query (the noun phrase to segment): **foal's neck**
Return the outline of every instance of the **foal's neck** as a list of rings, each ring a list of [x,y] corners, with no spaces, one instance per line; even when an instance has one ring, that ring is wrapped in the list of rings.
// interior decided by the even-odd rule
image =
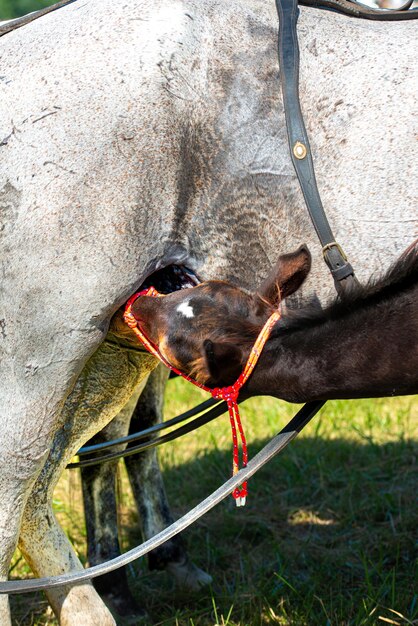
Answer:
[[[359,307],[348,308],[338,312],[334,318],[332,312],[317,319],[302,321],[292,326],[292,320],[283,319],[268,342],[252,377],[246,386],[250,395],[272,395],[293,402],[305,402],[314,400],[388,396],[418,393],[418,286],[377,304],[372,302]]]

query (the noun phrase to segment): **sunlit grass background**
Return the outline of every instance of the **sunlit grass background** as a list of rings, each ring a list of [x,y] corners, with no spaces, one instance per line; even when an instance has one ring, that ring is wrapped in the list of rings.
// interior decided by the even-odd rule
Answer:
[[[416,398],[406,397],[381,400],[330,402],[289,447],[251,479],[247,506],[239,510],[229,498],[185,533],[191,558],[215,578],[212,586],[195,595],[179,592],[165,573],[148,572],[145,559],[131,566],[132,588],[150,615],[148,623],[154,626],[192,626],[327,625],[418,624],[418,575],[415,549],[418,525],[418,503],[417,496],[418,410]],[[196,432],[160,448],[160,459],[174,515],[181,516],[230,476],[231,456],[229,421],[226,415]],[[278,431],[295,411],[296,407],[267,398],[245,402],[241,409],[252,456]],[[55,507],[61,521],[85,563],[85,536],[78,473],[66,471],[55,493]],[[120,530],[124,551],[140,542],[135,508],[122,464],[119,479]],[[24,626],[57,624],[41,594],[11,598],[16,623]],[[166,403],[166,418],[179,413],[207,396],[181,380],[170,380]],[[12,566],[12,576],[26,576],[30,572],[17,553]]]

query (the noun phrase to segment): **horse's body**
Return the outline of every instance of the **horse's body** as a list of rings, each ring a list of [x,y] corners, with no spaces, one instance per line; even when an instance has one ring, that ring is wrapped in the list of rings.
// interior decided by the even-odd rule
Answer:
[[[103,344],[111,316],[153,270],[174,263],[185,263],[203,279],[228,278],[250,287],[261,278],[280,251],[306,240],[318,260],[320,253],[290,161],[278,80],[277,49],[277,20],[273,3],[207,1],[114,2],[107,0],[73,3],[1,39],[0,154],[1,252],[0,361],[0,492],[0,575],[5,578],[26,505],[30,512],[33,486],[41,469],[47,477],[43,492],[56,479],[45,465],[55,432],[58,438],[72,410],[95,397],[104,378],[112,383],[103,390],[102,409],[81,420],[73,440],[60,453],[60,469],[78,444],[116,415],[142,383],[150,368],[148,356],[139,356],[133,364],[124,353],[109,356],[109,347]],[[318,183],[330,221],[362,280],[391,261],[410,243],[415,217],[413,119],[417,49],[414,24],[364,24],[333,14],[302,9],[300,21],[302,103],[316,163]],[[83,626],[97,622],[101,604],[87,584],[56,594],[55,606],[64,624],[76,624],[75,607],[81,612]],[[53,565],[44,558],[49,546],[27,540],[35,572],[80,566],[68,554],[53,520],[55,549]],[[315,269],[303,292],[304,299],[315,295],[325,302],[333,289],[325,267],[315,261]],[[7,599],[1,599],[0,623],[8,624]],[[114,376],[121,364],[129,370],[129,378]],[[110,622],[103,609],[102,624]],[[24,529],[31,517],[24,514]]]

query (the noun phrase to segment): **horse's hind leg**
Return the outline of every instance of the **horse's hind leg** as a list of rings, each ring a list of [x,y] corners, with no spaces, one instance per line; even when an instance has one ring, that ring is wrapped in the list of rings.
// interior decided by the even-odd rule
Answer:
[[[84,468],[81,471],[88,543],[88,558],[91,566],[120,555],[117,521],[117,505],[115,491],[115,485],[117,461]],[[125,459],[127,469],[139,513],[143,535],[146,539],[153,536],[174,521],[168,505],[155,449]],[[161,421],[164,390],[168,374],[166,369],[160,366],[151,372],[144,389],[138,400],[138,392],[133,396],[123,410],[103,430],[90,440],[89,444],[104,442],[125,436],[129,432],[140,431]],[[149,554],[150,569],[167,569],[174,577],[178,583],[194,589],[211,582],[211,577],[191,563],[188,558],[181,538],[177,536]],[[121,615],[143,615],[143,610],[139,608],[129,589],[127,571],[124,567],[93,580],[95,587],[104,598],[109,601]],[[114,446],[112,450],[120,449],[124,446]]]
[[[22,521],[19,544],[22,552],[36,573],[42,575],[52,575],[83,568],[53,513],[51,503],[54,489],[60,475],[71,458],[85,441],[114,418],[136,390],[140,388],[154,364],[154,358],[140,356],[136,358],[104,342],[86,364],[64,405],[62,412],[63,426],[57,430],[48,457],[27,501]],[[46,594],[62,626],[114,626],[114,619],[93,586],[89,583],[63,588],[50,589]]]
[[[59,360],[53,351],[56,345],[52,338],[59,335],[60,329],[51,328],[50,332],[51,342],[47,332],[35,347],[29,341],[28,345],[19,335],[10,333],[10,345],[5,352],[6,358],[0,358],[0,559],[0,579],[6,580],[11,557],[18,541],[20,528],[25,508],[34,486],[47,462],[54,431],[60,422],[61,402],[66,390],[66,386],[71,379],[71,369],[76,361],[78,349],[69,341],[66,359]],[[10,625],[10,614],[7,595],[0,595],[0,625],[6,626]],[[25,377],[23,363],[35,364],[44,362],[52,365],[47,375],[42,372],[43,368],[36,365],[30,376]],[[6,338],[2,338],[2,347],[7,345]],[[38,350],[41,343],[45,351]],[[12,311],[10,318],[14,320]]]
[[[106,561],[120,555],[120,547],[118,537],[116,488],[116,473],[118,461],[114,461],[82,468],[81,473],[87,534],[88,558],[90,565],[95,565]],[[138,606],[129,589],[126,568],[119,568],[118,570],[94,579],[94,586],[104,599],[110,602],[121,616],[135,615],[137,618],[145,614],[144,610]],[[143,386],[142,384],[135,392],[127,404],[113,420],[99,433],[89,441],[88,445],[110,441],[127,435],[131,416]],[[98,455],[124,449],[123,445],[113,447],[109,450],[104,451]]]
[[[58,524],[49,502],[50,498],[35,497],[30,499],[26,508],[20,535],[19,546],[22,553],[36,575],[41,576],[59,575],[66,571],[83,570],[83,567],[66,535]],[[60,618],[60,626],[115,626],[115,621],[90,582],[72,586],[61,586],[47,592],[48,599],[55,613]]]
[[[1,495],[0,518],[0,580],[5,581],[8,577],[9,564],[18,541],[20,522],[26,499],[32,488],[36,475],[45,460],[41,457],[32,461],[24,454],[28,451],[15,451],[15,456],[3,454],[0,465],[0,489]],[[0,626],[7,626],[11,625],[10,609],[7,595],[0,595]],[[21,452],[22,463],[19,462],[18,452]]]
[[[142,532],[145,539],[152,537],[174,521],[168,503],[157,457],[156,448],[126,458],[125,462],[138,510]],[[191,562],[188,557],[183,540],[180,535],[176,536],[148,554],[150,569],[166,569],[175,579],[178,584],[191,590],[195,590],[213,581],[210,576]],[[163,410],[163,397],[168,374],[165,368],[159,366],[152,372],[135,408],[131,421],[130,432],[140,431],[157,423],[161,422]]]
[[[19,548],[36,576],[52,576],[76,570],[84,569],[66,535],[60,526],[51,507],[53,490],[60,475],[68,460],[65,453],[68,446],[68,456],[71,456],[71,443],[69,439],[74,425],[67,421],[66,427],[58,430],[52,444],[50,454],[35,483],[27,501],[22,518],[19,541]],[[96,626],[99,622],[101,626],[115,626],[115,621],[90,582],[81,585],[60,587],[46,591],[49,601],[62,626]]]

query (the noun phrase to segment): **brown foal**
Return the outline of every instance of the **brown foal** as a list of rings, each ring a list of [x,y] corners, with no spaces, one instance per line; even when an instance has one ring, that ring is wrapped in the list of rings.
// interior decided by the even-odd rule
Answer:
[[[293,402],[301,402],[339,398],[375,397],[416,393],[418,389],[418,253],[414,244],[381,279],[355,289],[342,301],[337,300],[324,310],[311,307],[284,311],[266,344],[255,370],[242,391],[242,396],[271,395]],[[131,310],[139,324],[149,338],[172,365],[211,388],[232,384],[242,371],[253,344],[269,315],[287,297],[300,287],[310,271],[311,257],[305,245],[296,251],[280,257],[274,270],[254,294],[226,282],[212,281],[159,298],[139,297]]]

